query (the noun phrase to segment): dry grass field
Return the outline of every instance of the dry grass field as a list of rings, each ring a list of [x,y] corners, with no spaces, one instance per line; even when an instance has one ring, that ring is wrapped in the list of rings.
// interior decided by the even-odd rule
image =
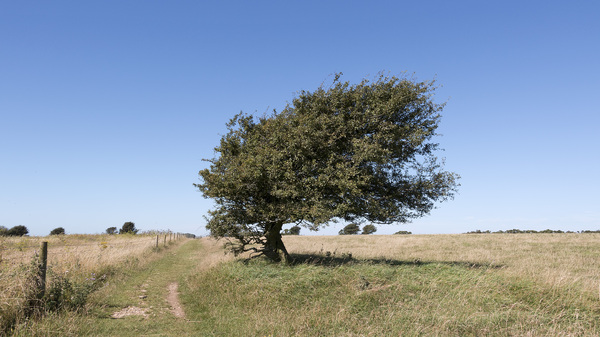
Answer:
[[[529,279],[544,283],[552,287],[574,287],[599,296],[600,276],[600,234],[570,234],[468,234],[446,235],[364,235],[342,236],[284,236],[284,242],[290,253],[297,254],[322,254],[327,251],[338,255],[351,253],[355,259],[385,259],[408,262],[418,261],[427,262],[454,262],[478,264],[499,267],[502,272],[510,276]]]
[[[65,255],[70,257],[52,262],[62,274],[78,269],[81,277],[89,277],[95,266],[117,264],[111,284],[92,293],[85,312],[64,311],[34,324],[18,324],[15,336],[44,336],[50,331],[74,335],[132,336],[137,335],[287,336],[600,336],[600,234],[462,234],[458,235],[363,235],[333,236],[285,236],[284,241],[289,252],[301,262],[288,266],[276,264],[260,259],[248,261],[223,252],[221,241],[206,238],[188,242],[168,254],[154,254],[157,259],[143,258],[156,241],[151,237],[74,237],[83,248],[78,248],[66,237],[64,247],[59,246],[60,238],[49,238],[57,256]],[[139,302],[139,288],[149,289],[148,312],[161,312],[166,284],[177,279],[186,321],[160,314],[160,319],[135,317],[119,320],[106,320],[107,310]],[[5,259],[0,266],[5,269],[20,258],[26,264],[31,257],[16,253],[25,241],[3,241]],[[40,243],[34,238],[27,242],[33,250]],[[122,267],[140,258],[135,268]],[[10,299],[0,292],[0,305]],[[14,279],[3,277],[1,286]],[[133,249],[128,254],[115,251]],[[176,322],[177,329],[170,328]]]
[[[203,331],[211,331],[213,335],[238,335],[243,331],[248,335],[300,336],[600,336],[600,300],[598,290],[600,279],[600,234],[462,234],[458,235],[363,235],[333,236],[285,236],[284,241],[291,256],[303,262],[286,267],[262,261],[226,262],[206,273],[199,273],[188,280],[184,297],[190,317],[201,325]]]
[[[52,287],[55,280],[68,283],[68,291],[73,295],[87,296],[86,291],[90,289],[107,273],[125,264],[139,263],[145,259],[156,244],[156,235],[57,235],[45,237],[0,237],[0,336],[3,327],[22,319],[29,299],[34,291],[31,277],[42,240],[48,242],[48,288]],[[164,243],[161,238],[160,245]]]
[[[48,263],[59,272],[76,266],[77,270],[86,271],[97,270],[99,266],[114,264],[133,256],[138,256],[156,244],[156,236],[152,235],[57,235],[45,237],[0,237],[0,254],[3,266],[12,266],[29,262],[34,256],[38,250],[42,241],[48,242]]]

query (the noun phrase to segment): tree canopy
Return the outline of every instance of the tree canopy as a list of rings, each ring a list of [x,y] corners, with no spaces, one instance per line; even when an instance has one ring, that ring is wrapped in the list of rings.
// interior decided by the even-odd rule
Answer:
[[[456,190],[458,175],[443,170],[443,162],[435,156],[439,145],[432,141],[439,123],[443,106],[434,102],[432,97],[436,87],[434,81],[420,82],[410,79],[380,75],[372,81],[366,79],[355,85],[340,81],[339,73],[328,87],[322,86],[313,92],[303,91],[280,112],[258,118],[240,112],[227,125],[228,131],[215,149],[216,157],[208,160],[210,167],[199,172],[201,182],[195,185],[206,197],[215,199],[216,208],[209,212],[207,227],[215,237],[234,237],[240,243],[232,248],[238,252],[251,249],[277,260],[289,258],[280,234],[283,224],[293,223],[315,231],[335,220],[358,221],[364,220],[380,224],[404,223],[429,213],[437,202],[451,198]]]

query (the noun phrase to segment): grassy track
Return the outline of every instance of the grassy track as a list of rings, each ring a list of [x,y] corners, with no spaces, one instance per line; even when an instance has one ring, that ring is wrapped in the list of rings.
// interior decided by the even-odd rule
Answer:
[[[170,306],[167,302],[168,285],[174,282],[181,282],[189,275],[198,270],[198,266],[206,257],[201,240],[190,240],[166,252],[164,256],[142,269],[126,271],[123,275],[92,295],[86,313],[65,312],[47,317],[38,322],[27,325],[20,326],[14,335],[19,336],[176,336],[196,335],[196,325],[184,319],[175,317],[170,311]],[[139,314],[144,312],[147,316],[137,315],[128,316],[118,319],[112,318],[113,314],[125,308],[135,308]]]

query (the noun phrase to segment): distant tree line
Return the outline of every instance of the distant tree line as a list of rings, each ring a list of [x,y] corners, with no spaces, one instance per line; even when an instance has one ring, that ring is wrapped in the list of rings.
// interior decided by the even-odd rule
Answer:
[[[10,229],[4,226],[0,226],[0,237],[5,236],[23,236],[28,235],[29,231],[26,226],[20,225],[10,228]],[[136,234],[140,231],[135,227],[135,223],[129,221],[124,223],[120,230],[117,229],[117,227],[110,227],[106,229],[106,234]],[[63,227],[57,227],[50,232],[49,235],[64,235],[67,233]],[[301,227],[295,226],[290,229],[290,234],[294,235],[298,235]],[[189,233],[183,233],[184,236],[190,238],[195,238],[196,235]]]
[[[502,230],[492,232],[489,230],[482,231],[480,230],[471,231],[464,234],[503,234],[507,233],[510,234],[520,234],[541,233],[600,233],[600,230],[585,230],[574,232],[576,231],[568,231],[556,230],[546,229],[541,231],[531,230],[527,230],[512,229],[504,231]]]

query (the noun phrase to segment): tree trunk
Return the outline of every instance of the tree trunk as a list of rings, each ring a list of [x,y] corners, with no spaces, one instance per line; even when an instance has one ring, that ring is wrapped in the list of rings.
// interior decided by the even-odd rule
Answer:
[[[265,236],[266,238],[265,251],[265,255],[274,261],[278,262],[282,262],[286,264],[290,263],[290,257],[286,249],[282,240],[281,230],[283,225],[282,223],[273,223],[268,226]]]

